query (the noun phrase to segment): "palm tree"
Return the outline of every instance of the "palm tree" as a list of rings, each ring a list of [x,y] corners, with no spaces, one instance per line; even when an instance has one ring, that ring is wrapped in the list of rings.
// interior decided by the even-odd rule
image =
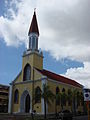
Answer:
[[[57,117],[57,106],[60,105],[60,100],[61,96],[60,91],[58,85],[56,88],[55,101],[55,112]]]
[[[77,109],[79,105],[80,106],[81,99],[81,95],[78,91],[77,94]]]
[[[62,92],[61,95],[61,106],[63,111],[63,106],[67,105],[66,104],[67,98],[67,94],[64,92]]]
[[[44,117],[46,120],[46,114],[47,104],[50,104],[50,106],[52,101],[53,103],[53,101],[55,97],[55,96],[50,89],[50,87],[48,85],[44,84],[43,83],[43,87],[41,91],[40,92],[39,96],[37,95],[35,95],[35,97],[39,97],[41,100],[41,97],[44,101]],[[35,99],[35,98],[34,97],[34,99]]]
[[[76,92],[78,93],[77,96],[77,108],[79,104],[80,106],[80,103],[83,109],[83,113],[85,109],[84,104],[84,97],[82,92]],[[79,102],[79,103],[78,104],[78,102]]]
[[[72,110],[72,100],[73,96],[72,98],[72,93],[71,89],[68,89],[68,96],[67,94],[68,105],[70,105],[71,106],[71,110]]]
[[[61,95],[62,94],[58,93],[55,95],[55,107],[56,117],[57,115],[57,105],[60,105]]]
[[[76,110],[78,106],[80,103],[80,101],[83,102],[83,94],[80,94],[77,89],[74,89],[72,92],[69,88],[68,93],[68,97],[69,103],[71,101],[72,112],[75,114],[76,112]]]
[[[77,102],[77,89],[75,89],[74,91],[73,89],[72,96],[72,110],[74,114],[76,114],[76,110]]]
[[[82,92],[81,91],[80,97],[80,101],[82,106],[84,106],[84,97]]]
[[[46,110],[47,104],[50,104],[51,105],[50,101],[51,102],[52,101],[53,102],[55,96],[54,95],[50,89],[48,85],[44,84],[43,87],[43,91],[41,92],[41,96],[44,100],[44,110],[45,120],[46,118]]]

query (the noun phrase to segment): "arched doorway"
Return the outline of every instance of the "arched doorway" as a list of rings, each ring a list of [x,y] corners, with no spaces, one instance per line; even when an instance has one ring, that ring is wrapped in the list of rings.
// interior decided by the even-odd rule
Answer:
[[[31,105],[30,100],[31,102],[29,92],[26,90],[25,90],[22,95],[21,97],[20,104],[20,112],[23,113],[29,113],[31,110],[31,106],[30,108]]]
[[[30,97],[28,93],[25,100],[25,113],[29,113],[30,109]]]

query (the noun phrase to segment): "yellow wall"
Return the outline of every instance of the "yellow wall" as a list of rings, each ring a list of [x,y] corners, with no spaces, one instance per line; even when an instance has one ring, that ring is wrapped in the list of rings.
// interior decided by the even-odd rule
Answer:
[[[19,100],[18,104],[14,104],[14,93],[13,96],[13,112],[19,112],[20,108],[20,104],[21,96],[25,90],[29,91],[30,95],[32,94],[32,84],[28,83],[24,84],[26,83],[22,84],[18,84],[14,85],[13,90],[13,94],[15,90],[18,89],[19,93]],[[32,96],[31,95],[31,97],[32,97]]]
[[[50,90],[53,91],[54,94],[56,94],[56,87],[59,87],[60,93],[62,93],[62,89],[65,88],[65,93],[67,94],[68,93],[68,89],[71,89],[72,93],[76,88],[78,90],[76,91],[82,92],[82,88],[80,88],[69,85],[57,82],[53,82],[52,80],[48,80],[47,84],[50,86]],[[51,106],[49,104],[48,111],[50,113],[56,112],[55,111],[55,101],[54,99],[53,106],[49,107]],[[63,108],[63,109],[67,109],[71,111],[72,111],[72,107],[67,105],[69,104],[67,102],[65,107],[64,105]],[[60,112],[62,110],[61,105],[61,104],[57,106],[57,112]],[[82,106],[79,106],[78,110],[79,108],[80,112],[82,110]]]
[[[19,100],[18,104],[14,104],[14,93],[13,96],[13,112],[19,112],[20,110],[20,102],[21,96],[26,89],[30,94],[32,98],[32,94],[33,84],[32,82],[28,83],[30,82],[26,83],[25,82],[24,80],[21,84],[21,82],[16,83],[18,82],[14,81],[16,82],[14,86],[13,87],[13,94],[15,90],[18,89],[19,91]],[[40,79],[41,76],[42,75],[38,73],[37,70],[33,70],[36,72],[34,72],[35,76],[34,76],[36,80],[35,80],[34,85],[34,89],[38,86],[41,88],[41,84],[42,85],[40,80],[38,82],[37,80]],[[41,112],[41,103],[37,104],[36,105],[35,103],[34,108],[38,113]],[[35,92],[36,91],[34,91],[34,92]]]
[[[31,80],[35,79],[34,80],[34,91],[35,93],[35,89],[38,85],[42,90],[42,83],[41,79],[43,75],[39,73],[36,69],[33,69],[33,67],[37,68],[41,70],[43,69],[43,57],[39,55],[40,54],[33,52],[35,53],[30,53],[30,55],[23,56],[22,68],[22,72],[19,75],[14,82],[13,91],[13,103],[12,108],[13,112],[19,112],[20,110],[20,102],[21,96],[25,90],[29,91],[31,99],[32,97],[32,92],[33,86],[32,82],[27,82],[26,84],[26,81],[23,81],[23,72],[24,68],[28,62],[29,65],[30,63],[31,69]],[[47,81],[47,85],[50,86],[50,90],[55,94],[56,94],[56,87],[59,87],[61,93],[62,91],[62,89],[65,88],[65,93],[67,93],[69,88],[70,89],[72,90],[72,91],[76,89],[81,92],[82,92],[82,88],[78,88],[77,86],[77,88],[73,86],[57,82],[56,82],[52,80],[48,79]],[[19,91],[19,100],[18,104],[14,104],[14,92],[17,88]],[[41,113],[42,111],[42,103],[38,103],[34,105],[34,111],[35,109],[37,113]],[[55,112],[55,99],[54,102],[50,105],[52,106],[48,105],[48,113],[52,113]],[[71,106],[68,106],[68,102],[65,107],[64,105],[64,109],[68,109],[68,110],[72,111],[72,110]],[[57,110],[58,112],[62,109],[60,104],[58,107],[57,105]],[[82,111],[82,106],[79,106],[78,109],[78,111]]]
[[[17,104],[13,104],[13,112],[18,112],[20,109],[20,99],[22,94],[25,90],[25,89],[29,91],[32,98],[32,83],[25,83],[23,84],[17,84],[15,85],[13,90],[15,91],[17,88],[19,91],[19,103]],[[50,80],[47,81],[47,85],[49,85],[50,86],[50,90],[53,91],[54,94],[56,94],[56,87],[59,87],[61,93],[62,91],[62,89],[65,88],[65,92],[67,93],[68,89],[72,89],[70,90],[74,91],[72,90],[76,89],[80,92],[82,92],[82,89],[80,88],[78,88],[65,84],[54,82]],[[48,105],[48,113],[54,113],[55,111],[55,101],[54,99],[53,104],[51,101],[51,105]],[[38,103],[34,105],[34,111],[35,109],[37,113],[41,113],[42,111],[42,103]],[[42,90],[42,82],[40,79],[39,81],[35,80],[34,85],[34,90],[38,85]],[[66,104],[67,105],[63,107],[64,109],[68,109],[68,110],[72,111],[72,107],[70,105],[69,107],[67,102]],[[41,73],[40,75],[38,71],[37,73],[37,69],[34,73],[35,73],[35,79],[41,77]],[[77,111],[81,111],[82,112],[83,111],[83,107],[81,105],[79,106]],[[62,110],[61,105],[57,106],[57,112],[58,112]]]
[[[42,104],[40,103],[36,103],[34,106],[34,111],[35,109],[37,113],[41,113],[42,109]],[[35,81],[35,85],[34,87],[35,89],[38,85],[41,89],[42,85],[42,82],[41,81],[37,81],[36,83]],[[35,92],[35,91],[34,90],[34,92]]]
[[[28,62],[29,65],[30,63],[31,69],[31,73],[33,73],[33,67],[40,69],[43,69],[43,55],[42,57],[39,53],[33,52],[35,53],[31,53],[30,55],[23,56],[22,70],[22,81],[23,79],[23,72],[24,68]],[[31,81],[33,78],[33,74],[31,74]]]
[[[14,83],[17,83],[22,81],[22,70],[18,75],[14,81]]]
[[[36,70],[32,67],[34,67],[39,69],[43,69],[43,56],[36,52],[34,52],[27,55],[24,55],[23,58],[22,67],[22,71],[17,77],[15,81],[14,80],[13,92],[13,94],[15,90],[18,89],[19,91],[19,103],[18,104],[13,104],[13,107],[12,105],[13,109],[13,112],[19,112],[20,108],[20,99],[22,94],[25,90],[26,88],[30,93],[32,98],[32,91],[33,87],[32,82],[28,83],[27,84],[24,80],[23,82],[23,72],[24,68],[28,62],[29,65],[30,63],[31,69],[31,80],[35,79],[33,80],[35,81],[41,79],[42,75]],[[35,104],[34,107],[35,108],[37,112],[41,112],[41,103],[37,104]],[[37,81],[39,82],[34,82],[34,87],[35,89],[38,85],[41,89],[41,81]],[[14,93],[13,95],[13,103],[14,103]]]

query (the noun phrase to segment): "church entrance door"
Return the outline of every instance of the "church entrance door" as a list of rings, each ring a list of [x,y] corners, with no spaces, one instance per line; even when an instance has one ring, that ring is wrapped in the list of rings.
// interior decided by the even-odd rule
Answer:
[[[25,100],[25,112],[28,113],[29,113],[30,109],[30,97],[28,93]]]
[[[30,113],[30,112],[32,108],[31,109],[32,105],[31,107],[31,101],[29,92],[26,90],[22,93],[20,103],[20,112],[23,113]]]

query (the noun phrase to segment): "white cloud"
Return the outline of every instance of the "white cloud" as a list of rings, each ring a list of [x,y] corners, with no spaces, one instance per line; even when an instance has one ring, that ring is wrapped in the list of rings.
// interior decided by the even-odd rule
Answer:
[[[7,45],[12,46],[16,46],[16,47],[24,43],[24,44],[28,45],[28,31],[29,27],[33,14],[33,10],[36,6],[37,10],[37,15],[39,26],[40,32],[39,47],[40,47],[44,50],[49,51],[52,56],[58,60],[62,58],[66,58],[83,62],[84,63],[84,67],[78,68],[74,68],[68,69],[66,75],[76,79],[80,81],[80,83],[87,85],[85,86],[90,86],[90,83],[86,84],[90,77],[90,62],[89,64],[90,58],[90,12],[89,14],[90,8],[90,0],[61,0],[55,1],[57,0],[52,0],[52,2],[49,0],[38,0],[34,1],[30,0],[11,0],[10,3],[6,0],[5,4],[8,6],[7,10],[4,16],[0,16],[0,37],[2,37]]]
[[[84,67],[72,68],[68,69],[64,76],[71,78],[75,80],[83,85],[88,88],[90,88],[90,62],[85,62],[84,65]]]
[[[44,50],[49,51],[52,56],[58,60],[62,58],[66,58],[83,62],[85,67],[73,68],[68,69],[65,75],[73,79],[77,80],[82,84],[88,87],[90,86],[89,78],[90,78],[90,27],[90,12],[89,14],[90,8],[90,0],[61,0],[55,1],[57,0],[52,0],[52,2],[49,0],[38,0],[34,1],[30,0],[11,0],[9,5],[8,0],[5,3],[7,7],[7,11],[4,14],[4,16],[0,16],[0,37],[4,39],[5,43],[9,46],[13,46],[17,47],[22,44],[28,45],[28,33],[29,27],[33,14],[33,10],[36,6],[37,10],[37,15],[39,26],[40,32],[39,47],[40,47]]]
[[[6,12],[5,15],[0,17],[0,34],[2,38],[3,36],[4,40],[8,46],[14,46],[16,47],[24,43],[25,44],[27,45],[28,41],[28,31],[30,22],[31,14],[30,7],[29,5],[33,6],[31,5],[31,1],[29,0],[26,1],[28,2],[24,2],[24,0],[21,1],[21,2],[18,0],[11,0],[10,4],[7,0],[6,5],[6,6],[10,6],[9,7]]]
[[[89,5],[90,1],[88,0],[74,0],[76,1],[68,0],[63,0],[55,1],[57,0],[52,0],[52,2],[49,0],[44,1],[40,0],[34,1],[30,0],[24,1],[26,0],[11,0],[9,4],[7,0],[6,5],[7,6],[8,5],[7,11],[5,14],[5,16],[1,16],[0,19],[0,36],[3,37],[7,45],[16,46],[18,46],[24,43],[27,45],[28,43],[28,37],[27,35],[31,19],[32,19],[33,12],[33,8],[37,7],[37,14],[39,25],[40,30],[40,34],[39,47],[50,52],[53,57],[57,59],[66,58],[83,62],[84,61],[90,61],[90,22],[89,24],[90,19],[90,15],[89,13],[90,9]]]

